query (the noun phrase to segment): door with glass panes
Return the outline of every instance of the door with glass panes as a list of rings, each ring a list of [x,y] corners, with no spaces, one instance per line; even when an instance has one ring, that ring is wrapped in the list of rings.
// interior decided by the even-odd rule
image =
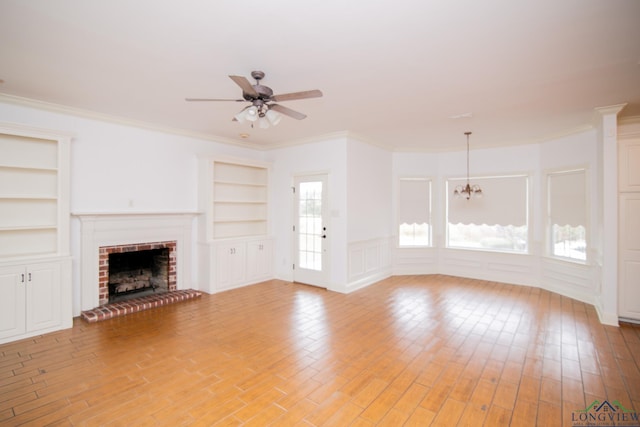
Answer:
[[[294,265],[293,276],[295,282],[303,283],[323,287],[328,287],[328,241],[329,231],[327,225],[328,220],[327,187],[328,178],[326,174],[300,176],[294,177],[294,197],[295,221],[293,229],[294,233]]]

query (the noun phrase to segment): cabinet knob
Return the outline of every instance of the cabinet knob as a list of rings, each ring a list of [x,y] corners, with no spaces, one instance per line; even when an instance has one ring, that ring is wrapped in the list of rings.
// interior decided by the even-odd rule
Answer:
[[[23,272],[21,275],[21,283],[25,283],[25,275]]]

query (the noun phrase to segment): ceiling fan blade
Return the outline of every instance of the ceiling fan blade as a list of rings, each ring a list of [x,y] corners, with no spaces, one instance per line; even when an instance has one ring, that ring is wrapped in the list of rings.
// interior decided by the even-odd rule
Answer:
[[[203,98],[185,98],[186,101],[220,101],[239,102],[246,102],[246,100],[242,99],[221,99]]]
[[[302,99],[321,97],[324,96],[320,90],[310,90],[308,91],[304,91],[277,95],[271,96],[271,100],[278,102],[293,100]]]
[[[251,84],[245,77],[241,76],[230,75],[229,77],[239,86],[242,88],[243,92],[253,97],[258,97],[259,95],[255,90]]]
[[[296,111],[284,106],[277,104],[271,104],[270,103],[269,108],[288,116],[298,120],[301,120],[307,117],[305,114]]]

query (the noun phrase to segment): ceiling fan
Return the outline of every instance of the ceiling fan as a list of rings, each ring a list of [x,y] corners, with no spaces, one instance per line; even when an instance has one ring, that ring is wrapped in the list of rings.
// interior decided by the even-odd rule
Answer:
[[[277,102],[320,97],[324,94],[319,90],[313,90],[274,95],[272,89],[266,86],[259,84],[266,74],[261,71],[252,71],[251,76],[256,80],[256,84],[252,85],[245,77],[233,75],[228,76],[242,89],[243,99],[224,99],[202,98],[186,98],[186,101],[220,101],[243,102],[248,102],[252,103],[234,116],[233,121],[237,121],[241,122],[248,121],[253,123],[257,121],[261,128],[268,128],[269,126],[278,124],[282,117],[279,113],[283,114],[298,120],[302,120],[308,116],[297,111],[273,102]]]

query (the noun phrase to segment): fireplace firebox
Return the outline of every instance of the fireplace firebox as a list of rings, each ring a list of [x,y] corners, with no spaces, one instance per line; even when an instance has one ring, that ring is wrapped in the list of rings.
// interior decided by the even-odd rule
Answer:
[[[149,294],[168,292],[169,264],[169,251],[166,247],[162,249],[154,249],[131,252],[115,253],[109,254],[109,301],[113,302],[124,299],[131,295],[142,296]]]
[[[176,241],[171,241],[100,247],[100,272],[99,283],[100,305],[124,300],[135,297],[164,293],[176,290]]]

